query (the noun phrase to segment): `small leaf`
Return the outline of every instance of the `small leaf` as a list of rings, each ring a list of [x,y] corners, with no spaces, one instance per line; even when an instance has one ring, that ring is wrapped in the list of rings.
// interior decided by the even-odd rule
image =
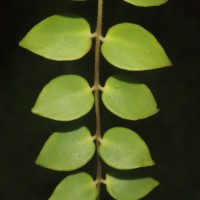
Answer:
[[[97,191],[95,183],[91,176],[89,174],[85,173],[81,172],[83,173],[79,173],[72,175],[70,175],[60,182],[49,199],[50,200],[95,200],[97,196]]]
[[[114,176],[111,174],[106,174],[106,185],[108,193],[115,199],[118,200],[137,200],[142,198],[145,196],[155,188],[159,184],[158,181],[155,180],[151,178],[132,178],[131,176],[127,177],[122,177],[124,176],[118,177],[119,176]]]
[[[122,118],[130,120],[136,120],[145,118],[150,116],[158,112],[157,105],[153,96],[151,92],[146,85],[142,83],[137,81],[130,76],[123,74],[120,74],[109,77],[103,89],[102,98],[104,105],[113,113]]]
[[[44,87],[39,96],[32,110],[33,113],[41,116],[60,121],[68,121],[76,119],[81,117],[90,111],[94,103],[94,97],[87,81],[81,77],[76,75],[63,75],[56,78],[51,81]]]
[[[66,60],[73,60],[78,59],[84,56],[88,52],[91,47],[91,34],[89,25],[86,20],[80,17],[76,16],[69,15],[67,16],[55,15],[45,19],[31,29],[25,37],[20,41],[19,45],[39,55],[49,59],[61,61]]]
[[[106,36],[103,41],[104,41],[101,48],[103,54],[107,61],[116,67],[127,70],[136,71],[143,70],[147,70],[159,68],[172,65],[164,50],[153,35],[149,32],[140,26],[135,24],[127,23],[123,23],[114,26],[110,28]]]
[[[93,140],[89,131],[86,127],[82,127],[76,130],[70,130],[59,132],[54,132],[49,138],[46,142],[41,151],[36,161],[36,165],[37,164],[50,169],[62,171],[69,171],[77,169],[83,166],[91,159],[94,154],[95,150],[95,146]]]
[[[134,5],[137,6],[145,7],[154,6],[158,6],[163,4],[167,2],[167,0],[124,0],[124,1]]]
[[[129,129],[121,127],[115,127],[113,128],[108,130],[104,135],[103,139],[101,140],[101,144],[99,148],[99,153],[103,161],[110,166],[116,169],[121,169],[121,170],[138,168],[140,167],[144,167],[154,165],[154,163],[150,155],[148,147],[146,145],[142,139],[136,133]]]

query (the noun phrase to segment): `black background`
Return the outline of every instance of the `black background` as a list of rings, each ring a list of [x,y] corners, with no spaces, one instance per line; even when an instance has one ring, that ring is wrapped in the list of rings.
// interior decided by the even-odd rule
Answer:
[[[113,126],[125,126],[131,128],[140,134],[149,146],[152,156],[157,165],[149,169],[148,174],[160,181],[160,186],[143,199],[152,200],[200,200],[200,191],[199,187],[200,177],[200,145],[199,118],[200,110],[199,106],[200,98],[199,90],[200,56],[200,22],[199,1],[191,0],[172,0],[160,7],[146,8],[137,8],[119,0],[105,0],[104,24],[103,34],[105,34],[109,27],[121,22],[133,22],[141,25],[153,33],[163,46],[174,65],[174,67],[142,72],[131,72],[132,75],[140,78],[150,87],[156,99],[160,109],[158,114],[147,119],[135,122],[126,121],[112,115],[102,106],[102,127],[104,131]],[[0,188],[2,200],[44,200],[48,198],[55,187],[68,173],[52,171],[35,165],[34,162],[39,152],[50,133],[63,124],[33,115],[30,110],[43,86],[53,78],[59,75],[69,73],[83,75],[92,86],[93,78],[93,66],[94,60],[92,51],[83,58],[72,62],[58,62],[46,60],[19,47],[18,43],[23,37],[36,23],[53,14],[74,13],[82,16],[90,22],[92,31],[95,31],[96,15],[96,1],[92,0],[85,2],[72,2],[65,0],[33,0],[21,0],[12,2],[8,1],[1,5],[0,42],[1,51],[0,70],[0,111],[1,115],[0,124],[1,131],[0,140]],[[106,78],[110,75],[121,71],[109,65],[102,57],[101,64],[101,83],[104,84]],[[94,132],[94,110],[86,116],[74,122],[64,124],[70,126],[78,123],[89,127]],[[95,159],[82,169],[93,171],[95,167]],[[102,199],[109,199],[103,187]]]

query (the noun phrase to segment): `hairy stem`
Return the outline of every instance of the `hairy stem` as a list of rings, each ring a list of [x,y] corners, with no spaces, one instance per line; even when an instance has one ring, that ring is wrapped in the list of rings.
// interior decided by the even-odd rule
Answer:
[[[95,104],[96,122],[96,146],[98,152],[99,144],[100,146],[101,132],[101,125],[100,110],[99,99],[100,83],[99,76],[100,58],[100,54],[101,36],[102,27],[103,9],[103,0],[98,0],[98,8],[97,21],[96,32],[96,36],[95,41],[96,39],[95,50],[95,69],[94,86]],[[97,199],[101,198],[100,197],[100,191],[102,175],[102,167],[101,160],[97,152],[97,178],[96,176],[97,184],[98,195]]]

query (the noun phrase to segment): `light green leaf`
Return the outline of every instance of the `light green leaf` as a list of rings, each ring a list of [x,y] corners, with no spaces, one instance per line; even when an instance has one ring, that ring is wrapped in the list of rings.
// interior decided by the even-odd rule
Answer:
[[[103,41],[104,41],[101,48],[103,54],[107,61],[116,67],[127,70],[136,71],[143,70],[147,70],[159,68],[172,65],[164,50],[154,36],[149,32],[140,26],[135,24],[127,23],[123,23],[114,26],[110,28],[106,36]]]
[[[63,121],[68,121],[76,119],[81,117],[90,111],[94,103],[94,97],[87,81],[81,77],[76,75],[63,75],[56,78],[51,81],[44,87],[39,96],[32,110],[33,113],[41,116],[56,120]]]
[[[159,184],[158,181],[155,180],[151,178],[132,178],[129,174],[129,176],[122,177],[124,176],[118,177],[120,176],[114,176],[111,174],[106,174],[106,185],[108,193],[115,199],[118,200],[137,200],[142,198],[145,196],[155,188]]]
[[[151,92],[146,85],[142,83],[137,81],[130,76],[123,74],[120,74],[109,77],[103,89],[102,98],[104,105],[113,113],[122,118],[130,120],[136,120],[145,118],[150,116],[158,112],[157,105],[153,96]]]
[[[19,45],[39,55],[49,59],[61,61],[66,60],[75,60],[80,58],[84,56],[88,52],[91,47],[91,34],[89,25],[86,20],[80,17],[76,16],[69,15],[67,16],[55,15],[45,19],[31,29],[25,37],[20,41]]]
[[[85,173],[81,172],[83,173],[79,173],[72,175],[70,175],[60,182],[49,199],[50,200],[96,200],[97,195],[97,191],[95,183],[91,176],[89,174]]]
[[[103,139],[101,140],[101,144],[99,148],[99,153],[103,161],[110,166],[116,169],[120,169],[123,170],[149,166],[154,165],[154,163],[150,155],[148,147],[146,145],[142,139],[136,133],[129,129],[121,127],[115,127],[113,128],[108,130],[104,135]]]
[[[93,140],[89,131],[86,127],[81,127],[81,128],[74,130],[65,130],[61,132],[54,132],[49,138],[46,142],[41,151],[36,161],[36,165],[37,164],[50,169],[62,171],[69,171],[77,169],[83,166],[91,159],[94,154],[95,150],[95,146]]]
[[[124,0],[124,1],[134,5],[137,6],[147,7],[152,6],[158,6],[163,4],[167,2],[167,0]]]

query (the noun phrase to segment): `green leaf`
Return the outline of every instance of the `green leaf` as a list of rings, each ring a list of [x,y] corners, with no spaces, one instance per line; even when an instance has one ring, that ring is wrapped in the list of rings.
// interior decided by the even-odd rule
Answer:
[[[134,5],[137,6],[147,7],[152,6],[158,6],[163,4],[167,2],[167,0],[124,0],[124,1]]]
[[[83,173],[79,173],[72,175],[70,175],[60,182],[49,199],[50,200],[96,200],[97,195],[97,191],[95,183],[91,176],[89,174],[85,173],[81,172]]]
[[[155,188],[159,184],[158,181],[155,180],[151,178],[132,178],[129,174],[129,177],[125,177],[121,176],[122,177],[116,176],[111,175],[113,174],[106,174],[106,185],[108,193],[115,199],[120,200],[136,200],[140,199],[145,196]]]
[[[121,127],[115,127],[113,128],[108,130],[104,135],[103,139],[101,140],[101,144],[99,148],[99,153],[103,161],[110,166],[116,169],[120,169],[123,170],[149,166],[154,165],[154,163],[150,155],[148,147],[146,145],[142,139],[136,133],[129,129]]]
[[[45,19],[31,29],[25,37],[20,41],[19,45],[39,55],[49,59],[61,61],[66,60],[74,60],[78,59],[82,57],[90,50],[91,46],[91,35],[90,28],[88,22],[84,19],[80,17],[71,15],[65,16],[58,15],[54,15]]]
[[[90,111],[94,103],[94,97],[87,81],[81,77],[76,75],[63,75],[54,79],[47,84],[42,90],[32,110],[33,113],[41,116],[56,120],[63,121],[68,121],[76,119],[81,117]]]
[[[77,169],[83,166],[91,159],[94,154],[95,150],[95,146],[93,140],[89,131],[86,127],[81,127],[81,128],[74,130],[67,130],[60,132],[54,132],[49,138],[46,142],[41,151],[36,161],[36,165],[37,164],[50,169],[62,171],[69,171]]]
[[[157,105],[153,96],[151,92],[146,85],[138,81],[137,81],[130,76],[123,74],[120,74],[109,77],[105,84],[105,87],[103,88],[102,99],[105,106],[113,113],[122,118],[130,120],[136,120],[145,118],[150,116],[158,112]]]
[[[114,26],[110,28],[106,36],[103,41],[101,49],[103,54],[107,61],[116,67],[127,70],[136,71],[143,70],[147,70],[159,68],[172,65],[164,50],[154,36],[149,32],[140,26],[135,24],[127,23],[123,23]]]

